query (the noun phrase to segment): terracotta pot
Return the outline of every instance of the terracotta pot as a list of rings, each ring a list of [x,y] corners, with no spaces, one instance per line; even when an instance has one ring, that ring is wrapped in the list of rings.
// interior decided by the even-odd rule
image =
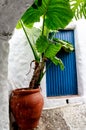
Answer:
[[[10,107],[14,117],[18,125],[21,130],[26,130],[31,129],[37,127],[39,120],[39,119],[41,115],[42,110],[44,102],[43,97],[40,92],[40,89],[36,89],[30,90],[26,89],[22,88],[24,89],[17,89],[12,92],[10,100]]]

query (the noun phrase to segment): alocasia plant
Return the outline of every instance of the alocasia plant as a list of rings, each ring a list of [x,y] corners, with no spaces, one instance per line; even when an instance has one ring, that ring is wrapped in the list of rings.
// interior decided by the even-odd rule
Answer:
[[[54,36],[53,35],[50,39],[49,36],[50,32],[54,32],[54,33],[60,29],[64,29],[66,25],[70,22],[73,16],[73,14],[71,10],[69,0],[35,0],[32,6],[29,8],[27,10],[23,15],[19,21],[16,27],[16,28],[20,28],[22,27],[24,31],[31,48],[34,55],[34,61],[35,65],[33,75],[31,81],[29,85],[29,89],[33,89],[38,88],[42,78],[45,72],[44,73],[45,62],[49,59],[56,65],[60,65],[60,67],[63,71],[64,67],[64,65],[61,59],[55,55],[62,49],[60,48],[64,48],[64,50],[69,52],[73,51],[74,48],[73,47],[71,44],[65,41],[58,39],[54,38]],[[40,29],[37,29],[35,26],[34,28],[34,23],[39,22],[40,22],[40,19],[42,19],[42,24],[40,28]],[[33,45],[33,42],[32,44],[31,35],[34,39],[34,31],[37,36],[37,30],[39,31],[38,35]],[[27,27],[31,33],[33,30],[33,33],[31,34],[27,32]]]

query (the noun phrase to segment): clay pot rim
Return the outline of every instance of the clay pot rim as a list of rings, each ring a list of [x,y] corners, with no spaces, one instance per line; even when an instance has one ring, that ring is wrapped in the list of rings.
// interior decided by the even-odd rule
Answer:
[[[40,88],[33,89],[23,88],[19,88],[17,89],[16,89],[12,91],[12,95],[20,95],[31,94],[35,93],[40,92]]]

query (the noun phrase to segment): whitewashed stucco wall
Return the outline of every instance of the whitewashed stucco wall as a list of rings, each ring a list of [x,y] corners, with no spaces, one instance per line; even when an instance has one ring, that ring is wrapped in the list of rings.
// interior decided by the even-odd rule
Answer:
[[[78,93],[85,98],[86,98],[86,20],[84,19],[82,19],[78,21],[77,22],[75,30],[75,41],[76,45],[75,43],[76,47],[76,57],[77,63],[76,61],[77,65],[77,69],[78,83]]]
[[[16,30],[15,28],[14,33],[12,39],[8,42],[10,43],[9,50],[8,66],[8,78],[10,85],[10,90],[17,88],[26,87],[28,87],[29,81],[31,76],[31,72],[28,77],[27,73],[29,72],[30,67],[30,63],[33,59],[33,55],[30,48],[28,43],[27,42],[26,37],[23,31],[24,30],[19,29],[21,30]]]
[[[11,90],[16,88],[23,87],[28,87],[29,79],[31,78],[31,74],[30,73],[27,77],[26,75],[28,72],[30,67],[29,65],[32,60],[33,60],[33,56],[30,50],[30,48],[28,44],[24,34],[22,30],[15,30],[12,39],[9,41],[10,45],[10,50],[8,63],[8,78],[11,85]],[[83,102],[85,101],[86,93],[86,58],[86,49],[85,51],[86,45],[86,35],[85,37],[86,31],[86,20],[83,19],[76,22],[74,22],[67,27],[69,29],[74,29],[75,35],[75,41],[76,59],[77,68],[78,84],[78,94],[81,96],[69,98],[69,102],[72,103],[76,103]],[[55,98],[51,99],[46,97],[46,77],[45,75],[42,81],[41,88],[42,86],[42,92],[44,96],[45,102],[44,108],[49,108],[53,107],[66,105],[66,99],[68,99],[68,97],[60,98]]]

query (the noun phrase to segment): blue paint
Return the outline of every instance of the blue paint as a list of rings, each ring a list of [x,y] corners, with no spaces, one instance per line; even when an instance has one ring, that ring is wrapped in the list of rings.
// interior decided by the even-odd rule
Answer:
[[[63,62],[65,66],[65,68],[62,72],[59,66],[55,66],[52,62],[52,64],[49,68],[46,73],[46,80],[47,92],[47,96],[57,96],[72,95],[77,95],[77,79],[76,66],[76,62],[75,51],[71,53],[67,53],[63,51],[61,52],[57,55],[57,56],[62,59]],[[60,38],[60,39],[68,41],[75,46],[74,43],[74,31],[72,30],[65,30],[61,31],[57,33],[56,33],[55,37]],[[50,62],[49,60],[46,64],[46,68]]]

